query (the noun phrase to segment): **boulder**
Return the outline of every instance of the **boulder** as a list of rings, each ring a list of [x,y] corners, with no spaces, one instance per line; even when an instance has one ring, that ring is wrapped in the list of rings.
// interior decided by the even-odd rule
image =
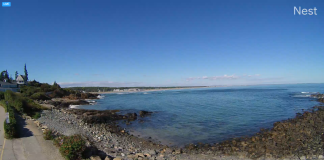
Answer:
[[[144,111],[143,110],[139,112],[139,115],[142,117],[144,117],[152,114],[154,112]]]
[[[100,160],[102,159],[98,156],[92,156],[91,155],[90,160]]]

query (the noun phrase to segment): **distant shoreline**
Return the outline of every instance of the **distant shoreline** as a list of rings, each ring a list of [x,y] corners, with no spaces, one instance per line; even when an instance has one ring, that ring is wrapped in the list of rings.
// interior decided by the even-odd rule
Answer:
[[[106,94],[121,93],[131,93],[144,92],[157,91],[172,90],[177,90],[190,89],[205,88],[215,88],[213,87],[188,87],[184,88],[178,87],[180,88],[175,88],[159,89],[145,89],[138,91],[116,91],[100,92],[90,92],[88,93],[95,94]]]

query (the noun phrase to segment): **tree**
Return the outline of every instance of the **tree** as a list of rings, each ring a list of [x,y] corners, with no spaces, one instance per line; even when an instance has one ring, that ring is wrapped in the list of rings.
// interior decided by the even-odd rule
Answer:
[[[25,78],[26,83],[28,80],[28,73],[26,68],[26,64],[25,64],[24,68]]]
[[[0,81],[3,81],[5,79],[9,80],[9,76],[7,70],[5,70],[1,72],[0,75]]]
[[[54,81],[53,86],[57,88],[61,88],[59,84],[56,83],[56,81]]]
[[[7,69],[5,72],[5,77],[8,81],[9,79],[9,75]]]
[[[18,72],[16,70],[15,75],[15,81],[18,77]]]

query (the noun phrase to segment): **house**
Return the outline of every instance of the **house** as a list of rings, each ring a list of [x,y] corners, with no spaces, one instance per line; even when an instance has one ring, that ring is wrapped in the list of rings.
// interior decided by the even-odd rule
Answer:
[[[112,91],[120,91],[120,89],[115,89]]]
[[[7,82],[7,80],[2,81],[4,82],[0,82],[0,90],[1,92],[5,92],[6,90],[10,90],[14,92],[18,92],[19,91],[19,87],[17,83],[11,83]]]
[[[19,75],[16,80],[17,84],[22,85],[26,85],[27,83],[26,79],[25,81],[25,76],[21,75]]]

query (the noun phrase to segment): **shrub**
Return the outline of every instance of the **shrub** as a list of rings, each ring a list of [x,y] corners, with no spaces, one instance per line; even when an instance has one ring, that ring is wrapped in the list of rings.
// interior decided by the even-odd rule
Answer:
[[[9,106],[7,110],[8,113],[9,111],[9,119],[10,123],[6,123],[6,119],[4,122],[4,126],[5,138],[10,139],[17,137],[17,127],[14,110],[13,108]]]
[[[59,147],[60,152],[67,160],[80,159],[81,159],[82,155],[82,153],[85,149],[85,142],[82,138],[81,135],[75,135],[71,136],[65,136],[59,137],[54,140],[54,144]]]
[[[53,136],[53,131],[49,129],[46,129],[43,134],[44,139],[47,140],[53,140],[54,139]]]
[[[35,93],[29,98],[36,100],[48,100],[51,99],[44,94],[46,93],[41,92],[37,92],[39,93]]]
[[[4,92],[0,92],[0,100],[2,100],[6,97],[4,97]]]
[[[41,116],[42,115],[38,112],[36,112],[33,117],[33,119],[39,119]]]
[[[35,111],[38,111],[44,108],[40,105],[36,103],[31,99],[21,96],[21,94],[12,92],[12,91],[7,90],[5,93],[5,101],[8,101],[9,105],[15,108],[16,111],[23,112],[29,114],[29,115]]]

